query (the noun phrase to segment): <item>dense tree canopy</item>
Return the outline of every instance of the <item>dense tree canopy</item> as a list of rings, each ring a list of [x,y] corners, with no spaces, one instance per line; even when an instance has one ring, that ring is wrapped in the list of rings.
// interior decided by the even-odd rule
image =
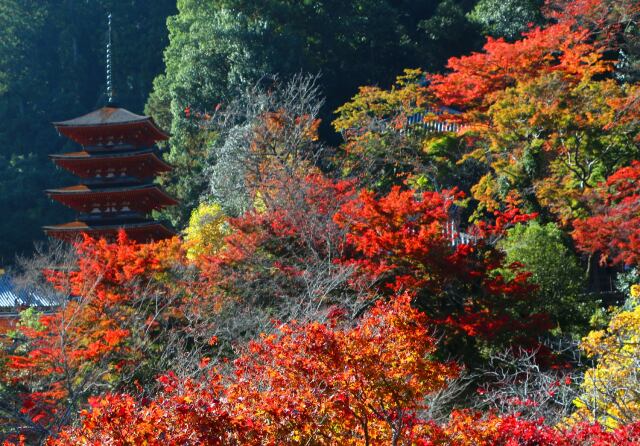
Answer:
[[[177,169],[162,179],[183,201],[171,216],[181,232],[170,240],[134,243],[123,230],[113,239],[85,238],[20,261],[17,282],[55,297],[58,306],[45,315],[32,308],[22,311],[14,330],[0,332],[0,440],[6,444],[77,445],[468,445],[640,445],[639,340],[640,304],[640,85],[637,80],[638,0],[459,1],[417,2],[362,0],[352,2],[310,1],[181,0],[169,21],[164,73],[155,72],[160,17],[171,13],[169,3],[143,40],[127,36],[146,3],[83,5],[74,10],[87,20],[64,27],[58,20],[71,5],[16,2],[0,12],[7,38],[0,41],[0,97],[13,124],[24,124],[17,116],[83,107],[99,89],[68,94],[100,71],[91,62],[101,48],[83,39],[108,7],[128,18],[114,37],[132,42],[120,58],[124,71],[148,38],[149,49],[132,78],[116,77],[118,90],[145,91],[124,105],[141,106],[147,92],[141,84],[155,79],[145,108],[172,133],[164,155]],[[3,169],[37,169],[39,151],[11,159]],[[48,51],[77,68],[83,80],[70,81],[65,70],[49,75],[55,64]],[[37,82],[62,88],[59,102],[46,109]],[[473,37],[480,28],[487,35],[483,46]],[[0,183],[27,180],[10,173]],[[56,39],[41,43],[45,30]]]
[[[540,24],[543,20],[543,16],[541,7],[544,2],[540,0],[509,0],[505,1],[499,0],[480,0],[469,15],[471,20],[481,25],[484,32],[493,37],[502,37],[510,40],[517,39],[522,33],[526,31],[532,26]]]
[[[174,218],[175,223],[185,221],[188,209],[193,207],[206,187],[203,172],[208,146],[215,142],[216,132],[203,132],[186,109],[211,114],[218,104],[229,102],[246,87],[275,74],[286,77],[302,72],[321,75],[320,82],[328,106],[321,113],[329,119],[332,110],[351,96],[360,84],[376,83],[387,84],[406,66],[418,65],[439,70],[449,56],[462,53],[474,47],[476,41],[474,32],[464,14],[470,6],[467,2],[449,0],[431,3],[393,2],[382,0],[287,2],[276,0],[257,3],[243,0],[204,2],[184,0],[178,2],[179,14],[169,19],[170,43],[165,52],[166,71],[156,79],[146,110],[172,133],[169,161],[176,166],[175,182],[169,184],[174,193],[184,201]]]
[[[553,223],[542,225],[537,221],[532,221],[527,224],[519,224],[507,231],[507,236],[498,244],[505,251],[507,264],[520,263],[526,271],[531,272],[531,281],[538,286],[537,293],[541,296],[535,305],[543,305],[538,311],[549,315],[558,328],[569,333],[573,330],[580,330],[595,310],[596,303],[585,296],[586,284],[584,273],[578,261],[578,257],[569,249],[567,237],[557,225]],[[572,312],[567,312],[566,308],[573,308]]]

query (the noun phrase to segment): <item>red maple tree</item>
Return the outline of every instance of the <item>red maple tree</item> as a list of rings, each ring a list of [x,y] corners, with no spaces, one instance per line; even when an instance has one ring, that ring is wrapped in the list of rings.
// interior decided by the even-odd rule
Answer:
[[[452,205],[463,195],[455,191],[417,193],[396,187],[387,195],[379,198],[369,192],[361,192],[358,198],[347,203],[335,217],[339,224],[349,229],[347,238],[350,248],[341,261],[357,266],[359,277],[378,284],[377,292],[392,296],[406,292],[413,296],[419,308],[423,309],[433,323],[466,335],[486,339],[511,338],[527,331],[531,336],[549,327],[544,314],[530,314],[525,310],[532,299],[534,287],[528,283],[528,274],[516,265],[503,265],[503,255],[490,243],[514,222],[525,221],[536,215],[521,214],[517,207],[496,215],[493,222],[481,222],[470,229],[474,234],[469,241],[455,243],[459,234],[449,228]]]
[[[73,270],[44,271],[63,297],[63,303],[56,313],[42,315],[35,324],[20,324],[17,329],[17,340],[22,345],[7,357],[5,382],[21,388],[22,413],[43,426],[67,422],[82,402],[100,389],[117,385],[119,376],[140,366],[146,358],[140,348],[143,337],[138,330],[144,330],[146,336],[153,338],[171,309],[161,301],[170,299],[169,285],[158,277],[170,269],[172,264],[180,258],[180,248],[175,240],[153,244],[140,244],[128,239],[122,231],[115,243],[86,237],[76,245],[78,260]]]
[[[594,254],[599,253],[602,263],[621,264],[633,266],[640,264],[640,162],[634,161],[631,165],[620,169],[612,175],[591,196],[591,216],[583,219],[575,219],[573,236],[579,249],[587,253]]]

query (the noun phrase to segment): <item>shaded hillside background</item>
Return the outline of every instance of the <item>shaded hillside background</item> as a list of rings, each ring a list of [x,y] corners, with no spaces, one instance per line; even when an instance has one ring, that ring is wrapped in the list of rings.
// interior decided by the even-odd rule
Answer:
[[[168,216],[179,229],[205,187],[200,180],[201,152],[208,142],[201,132],[193,132],[182,117],[185,107],[207,111],[265,73],[290,74],[300,72],[320,73],[323,91],[327,98],[324,115],[328,124],[333,109],[353,96],[359,85],[379,84],[386,87],[404,67],[419,67],[435,72],[443,69],[448,57],[465,53],[482,45],[481,32],[512,38],[528,23],[537,21],[538,1],[451,0],[435,1],[371,0],[339,1],[223,0],[115,0],[0,0],[0,209],[4,210],[0,225],[0,265],[10,264],[18,253],[30,253],[34,242],[44,237],[40,226],[67,219],[66,209],[49,201],[42,190],[72,180],[54,168],[46,155],[63,150],[68,143],[57,135],[49,122],[69,118],[91,111],[104,101],[104,69],[107,11],[114,16],[114,84],[119,104],[139,114],[145,109],[173,134],[167,157],[177,168],[175,176],[166,180],[168,189],[183,201],[183,206]],[[324,129],[324,137],[335,143],[335,136]]]

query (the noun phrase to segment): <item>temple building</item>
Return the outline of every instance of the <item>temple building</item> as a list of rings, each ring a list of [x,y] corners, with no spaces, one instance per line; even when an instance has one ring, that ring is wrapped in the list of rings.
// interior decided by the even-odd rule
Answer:
[[[169,139],[168,135],[159,128],[150,117],[134,114],[109,102],[106,106],[83,116],[54,124],[59,133],[82,146],[81,150],[69,153],[49,155],[56,165],[67,170],[81,179],[81,184],[46,191],[50,198],[75,210],[78,214],[75,221],[43,228],[49,236],[73,241],[83,233],[96,237],[113,238],[122,227],[131,239],[142,242],[164,239],[175,235],[170,229],[149,217],[152,212],[178,203],[153,182],[154,177],[160,173],[170,171],[171,167],[156,154],[155,143]]]
[[[55,311],[60,304],[62,297],[51,294],[46,294],[41,291],[25,288],[17,285],[13,279],[2,270],[0,270],[0,343],[12,340],[6,336],[6,333],[16,328],[16,324],[20,321],[20,312],[25,309],[32,308],[41,313],[50,314]]]

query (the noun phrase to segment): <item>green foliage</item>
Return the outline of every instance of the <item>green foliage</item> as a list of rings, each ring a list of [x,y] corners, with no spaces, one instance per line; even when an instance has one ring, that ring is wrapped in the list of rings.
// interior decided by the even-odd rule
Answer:
[[[474,41],[473,36],[479,36],[479,27],[465,15],[468,2],[452,0],[443,0],[437,4],[433,15],[419,23],[417,28],[424,33],[424,44],[429,46],[429,52],[425,55],[427,63],[421,63],[421,67],[431,67],[436,68],[446,65],[447,60],[454,54],[462,54],[476,47],[479,41]],[[461,39],[460,36],[471,36],[471,39]]]
[[[18,327],[27,327],[31,329],[38,330],[44,329],[44,325],[42,324],[41,319],[42,313],[36,309],[31,307],[20,312],[19,317]]]
[[[467,31],[469,24],[464,15],[467,1],[423,2],[394,2],[382,0],[359,0],[346,2],[335,0],[295,2],[272,0],[258,2],[245,0],[216,0],[212,1],[180,0],[178,4],[179,14],[169,19],[170,43],[165,52],[166,72],[155,79],[154,88],[147,104],[147,112],[172,133],[168,161],[176,167],[167,189],[182,201],[182,207],[171,211],[172,220],[179,225],[185,224],[191,210],[196,207],[207,186],[203,173],[206,165],[216,161],[207,158],[208,148],[217,136],[203,129],[190,111],[211,114],[218,104],[225,105],[241,92],[261,79],[268,85],[265,75],[279,75],[284,81],[299,73],[321,74],[321,87],[327,99],[322,116],[327,122],[331,111],[352,96],[360,85],[375,83],[389,84],[403,67],[421,64],[430,69],[440,69],[448,57],[474,48],[477,35]]]
[[[33,307],[29,307],[19,312],[19,319],[17,325],[17,330],[11,330],[6,333],[7,337],[15,340],[20,337],[19,329],[22,327],[35,330],[42,330],[45,328],[41,321],[43,314]]]
[[[417,190],[441,190],[456,187],[467,190],[485,173],[479,164],[474,162],[459,163],[468,149],[466,141],[454,132],[433,132],[428,126],[443,118],[432,113],[422,114],[424,110],[432,107],[434,102],[424,82],[426,74],[420,70],[406,69],[389,90],[376,87],[361,87],[357,95],[336,110],[337,117],[333,123],[335,129],[344,135],[345,143],[340,154],[343,159],[343,174],[358,178],[364,187],[385,191],[396,185],[406,182]],[[408,123],[409,118],[415,119],[422,115],[425,122]]]
[[[624,295],[629,295],[631,292],[631,287],[636,284],[640,283],[640,272],[636,267],[627,271],[618,274],[616,278],[616,283],[615,285],[617,290]]]
[[[198,122],[184,112],[187,107],[195,110],[210,111],[232,91],[253,82],[270,69],[266,59],[269,51],[267,44],[268,23],[251,20],[243,13],[220,7],[212,2],[206,2],[185,0],[178,2],[179,14],[168,19],[170,44],[165,51],[166,72],[154,80],[154,88],[147,105],[147,112],[155,117],[161,126],[170,130],[172,137],[167,159],[175,168],[168,189],[181,199],[182,208],[173,216],[175,222],[184,222],[190,210],[195,208],[207,185],[203,172],[205,166],[207,148],[212,142],[212,135],[200,127]]]
[[[525,31],[532,25],[540,24],[543,20],[541,12],[542,0],[480,0],[469,15],[469,19],[482,27],[483,32],[494,37],[502,37],[510,40],[518,38],[523,31]]]
[[[580,327],[584,327],[589,317],[595,309],[595,302],[590,302],[585,296],[585,275],[575,256],[566,244],[562,230],[555,223],[542,224],[537,221],[532,221],[525,225],[519,224],[509,230],[506,238],[500,242],[500,247],[505,251],[507,263],[519,262],[524,265],[524,269],[531,273],[530,281],[534,283],[539,287],[538,292],[542,307],[536,310],[547,312],[562,331],[566,333],[580,333]]]

